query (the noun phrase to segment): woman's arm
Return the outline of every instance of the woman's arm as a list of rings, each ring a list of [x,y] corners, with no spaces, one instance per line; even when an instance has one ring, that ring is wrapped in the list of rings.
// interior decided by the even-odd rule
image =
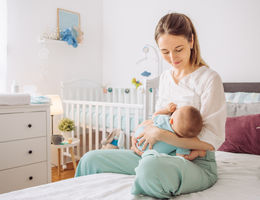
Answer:
[[[139,144],[140,144],[144,143],[143,149],[146,149],[146,147],[149,143],[149,148],[151,149],[154,144],[158,141],[162,141],[164,142],[178,147],[190,149],[205,150],[214,150],[214,147],[210,144],[206,142],[200,141],[197,137],[189,138],[181,138],[169,131],[161,129],[151,124],[147,126],[146,126],[143,133],[138,136],[138,140],[140,138]]]

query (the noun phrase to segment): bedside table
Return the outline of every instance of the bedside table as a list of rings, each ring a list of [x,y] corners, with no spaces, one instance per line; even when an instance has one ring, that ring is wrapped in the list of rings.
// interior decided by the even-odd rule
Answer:
[[[75,138],[73,138],[73,140],[71,144],[67,143],[69,144],[61,144],[57,145],[51,144],[51,146],[52,146],[58,150],[58,176],[60,176],[61,166],[61,149],[68,148],[69,148],[69,153],[70,151],[72,161],[73,163],[74,171],[76,171],[76,166],[77,168],[76,164],[74,152],[74,147],[78,145],[80,141],[79,139]]]

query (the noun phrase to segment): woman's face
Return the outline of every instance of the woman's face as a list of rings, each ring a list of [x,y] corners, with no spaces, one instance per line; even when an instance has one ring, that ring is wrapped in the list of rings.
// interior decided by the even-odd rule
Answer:
[[[193,48],[193,40],[190,42],[185,38],[183,36],[179,36],[167,34],[162,34],[159,38],[157,42],[163,58],[175,68],[178,69],[184,69],[188,67],[190,67],[190,60],[191,48]]]

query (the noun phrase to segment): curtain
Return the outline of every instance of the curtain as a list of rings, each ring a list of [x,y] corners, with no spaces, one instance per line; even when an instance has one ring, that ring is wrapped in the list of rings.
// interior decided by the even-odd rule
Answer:
[[[6,84],[7,58],[7,0],[0,0],[0,93],[5,92],[6,90]]]

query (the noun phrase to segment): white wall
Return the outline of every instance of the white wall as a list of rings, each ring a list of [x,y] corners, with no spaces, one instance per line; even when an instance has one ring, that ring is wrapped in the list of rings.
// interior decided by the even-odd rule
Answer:
[[[158,21],[161,17],[169,12],[180,12],[188,15],[192,20],[197,30],[198,34],[203,58],[210,66],[219,73],[224,81],[260,81],[259,75],[260,73],[259,58],[260,36],[260,1],[256,0],[175,0],[103,0],[103,83],[108,84],[127,87],[131,86],[131,79],[141,73],[144,68],[144,63],[136,66],[136,61],[143,57],[142,50],[143,46],[147,43],[156,46],[153,37],[155,27]],[[150,69],[154,69],[157,66],[149,60]],[[164,69],[170,66],[163,62]],[[151,59],[155,56],[151,54]]]
[[[35,85],[38,89],[38,93],[43,94],[59,94],[60,81],[82,78],[86,78],[100,82],[102,78],[101,67],[101,48],[102,42],[101,38],[102,20],[102,0],[74,0],[76,1],[65,0],[8,0],[8,47],[7,92],[10,88],[10,84],[12,80],[17,80],[21,86],[26,85]],[[80,13],[82,29],[84,33],[84,40],[82,45],[77,48],[69,47],[65,42],[61,42],[46,44],[49,51],[49,55],[48,59],[43,59],[42,55],[42,46],[38,41],[41,34],[45,32],[50,32],[56,27],[57,21],[57,8],[61,8],[66,9]]]

